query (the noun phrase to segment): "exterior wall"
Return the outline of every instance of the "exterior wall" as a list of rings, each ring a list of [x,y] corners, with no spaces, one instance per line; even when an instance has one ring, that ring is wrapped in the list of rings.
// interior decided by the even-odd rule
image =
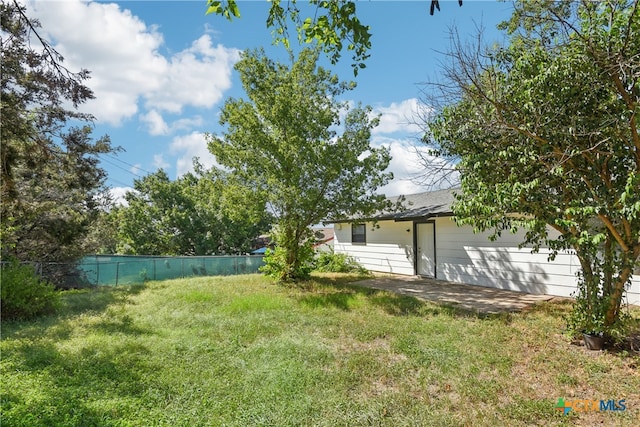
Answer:
[[[548,261],[549,250],[542,247],[538,254],[532,254],[530,248],[518,249],[518,244],[523,241],[524,233],[520,232],[516,234],[504,233],[502,237],[493,242],[488,239],[489,232],[474,234],[472,228],[468,226],[458,227],[450,217],[435,218],[436,274],[437,279],[546,295],[569,296],[576,290],[576,274],[580,267],[577,258],[569,253],[559,253],[553,261]],[[336,224],[335,251],[353,255],[367,270],[411,275],[415,274],[413,248],[413,224],[409,222],[380,221],[376,230],[371,232],[372,224],[367,224],[367,245],[351,245],[351,226],[343,223],[340,230]],[[627,293],[627,303],[640,305],[640,275],[636,274]]]
[[[518,244],[524,240],[524,231],[513,234],[507,232],[495,241],[490,241],[488,237],[490,233],[482,233],[474,234],[471,226],[458,227],[451,218],[438,218],[436,222],[437,278],[447,280],[539,294],[548,294],[562,296],[570,296],[575,289],[576,281],[576,273],[579,268],[579,263],[575,257],[567,253],[559,253],[553,261],[548,261],[549,250],[542,247],[538,253],[532,254],[530,248],[518,249]]]
[[[640,267],[634,272],[637,273],[633,276],[631,285],[627,293],[627,301],[629,304],[640,305]]]
[[[373,271],[409,275],[414,275],[413,234],[413,224],[409,222],[379,221],[375,226],[372,222],[366,223],[366,244],[351,244],[351,225],[344,223],[335,224],[334,231],[335,235],[334,242],[334,249],[336,253],[346,253],[352,256],[367,269]]]
[[[437,218],[436,223],[437,278],[441,279],[538,294],[546,294],[560,296],[571,296],[576,289],[577,281],[576,274],[580,268],[578,258],[568,253],[559,253],[553,261],[548,261],[549,250],[541,247],[539,253],[531,253],[531,248],[518,249],[518,244],[524,240],[524,231],[513,234],[507,232],[493,242],[488,239],[489,233],[474,234],[470,226],[458,227],[451,218]],[[627,294],[628,303],[640,305],[640,276],[635,275]]]

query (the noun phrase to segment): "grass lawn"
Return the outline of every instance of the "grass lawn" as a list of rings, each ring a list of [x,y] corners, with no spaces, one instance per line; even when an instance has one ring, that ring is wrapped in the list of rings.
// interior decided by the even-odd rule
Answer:
[[[300,288],[273,285],[260,275],[197,278],[148,283],[140,286],[71,291],[63,295],[64,307],[58,315],[31,322],[2,324],[1,359],[1,384],[2,426],[360,426],[364,425],[407,426],[640,425],[640,357],[636,354],[589,351],[569,343],[563,332],[562,314],[568,310],[568,303],[546,302],[522,313],[481,317],[407,297],[347,285],[355,277],[346,275],[317,277]],[[626,411],[563,414],[553,407],[559,399],[626,399]]]

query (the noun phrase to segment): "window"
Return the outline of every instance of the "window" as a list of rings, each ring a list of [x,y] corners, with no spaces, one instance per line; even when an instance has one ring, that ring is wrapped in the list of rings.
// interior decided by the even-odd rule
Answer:
[[[352,243],[365,244],[366,244],[366,228],[365,224],[352,224]]]

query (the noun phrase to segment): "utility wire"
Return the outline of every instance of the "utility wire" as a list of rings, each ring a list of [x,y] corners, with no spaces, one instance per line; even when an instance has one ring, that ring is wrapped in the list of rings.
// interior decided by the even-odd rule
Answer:
[[[105,162],[134,176],[138,178],[142,178],[142,176],[137,174],[138,173],[133,172],[129,169],[123,167],[109,160],[104,158],[100,158],[100,160]],[[135,168],[137,167],[133,166],[131,167]]]
[[[139,167],[140,166],[133,165],[125,161],[124,161],[113,155],[108,153],[103,154],[113,159],[126,165],[130,167],[135,168],[147,174],[152,174],[152,172],[147,171]]]
[[[123,186],[129,188],[133,188],[132,184],[127,184],[123,182],[113,178],[107,178],[108,183],[110,181],[121,186]]]

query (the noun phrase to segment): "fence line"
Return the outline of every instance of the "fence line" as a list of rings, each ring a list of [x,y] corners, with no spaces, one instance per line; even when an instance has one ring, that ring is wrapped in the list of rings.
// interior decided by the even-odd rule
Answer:
[[[163,256],[94,255],[83,258],[77,265],[59,263],[27,262],[33,266],[37,273],[47,279],[43,273],[43,267],[56,267],[57,272],[56,285],[63,287],[77,287],[85,285],[102,286],[112,286],[142,283],[147,280],[165,280],[190,277],[205,276],[231,275],[257,273],[264,262],[262,256],[177,256],[173,257]],[[2,261],[3,266],[8,262]]]
[[[147,280],[164,280],[189,277],[206,276],[231,275],[257,273],[264,262],[262,256],[219,256],[157,257],[109,255],[93,255],[83,259],[78,266],[78,270],[82,272],[88,282],[93,285],[116,285],[142,283]]]

